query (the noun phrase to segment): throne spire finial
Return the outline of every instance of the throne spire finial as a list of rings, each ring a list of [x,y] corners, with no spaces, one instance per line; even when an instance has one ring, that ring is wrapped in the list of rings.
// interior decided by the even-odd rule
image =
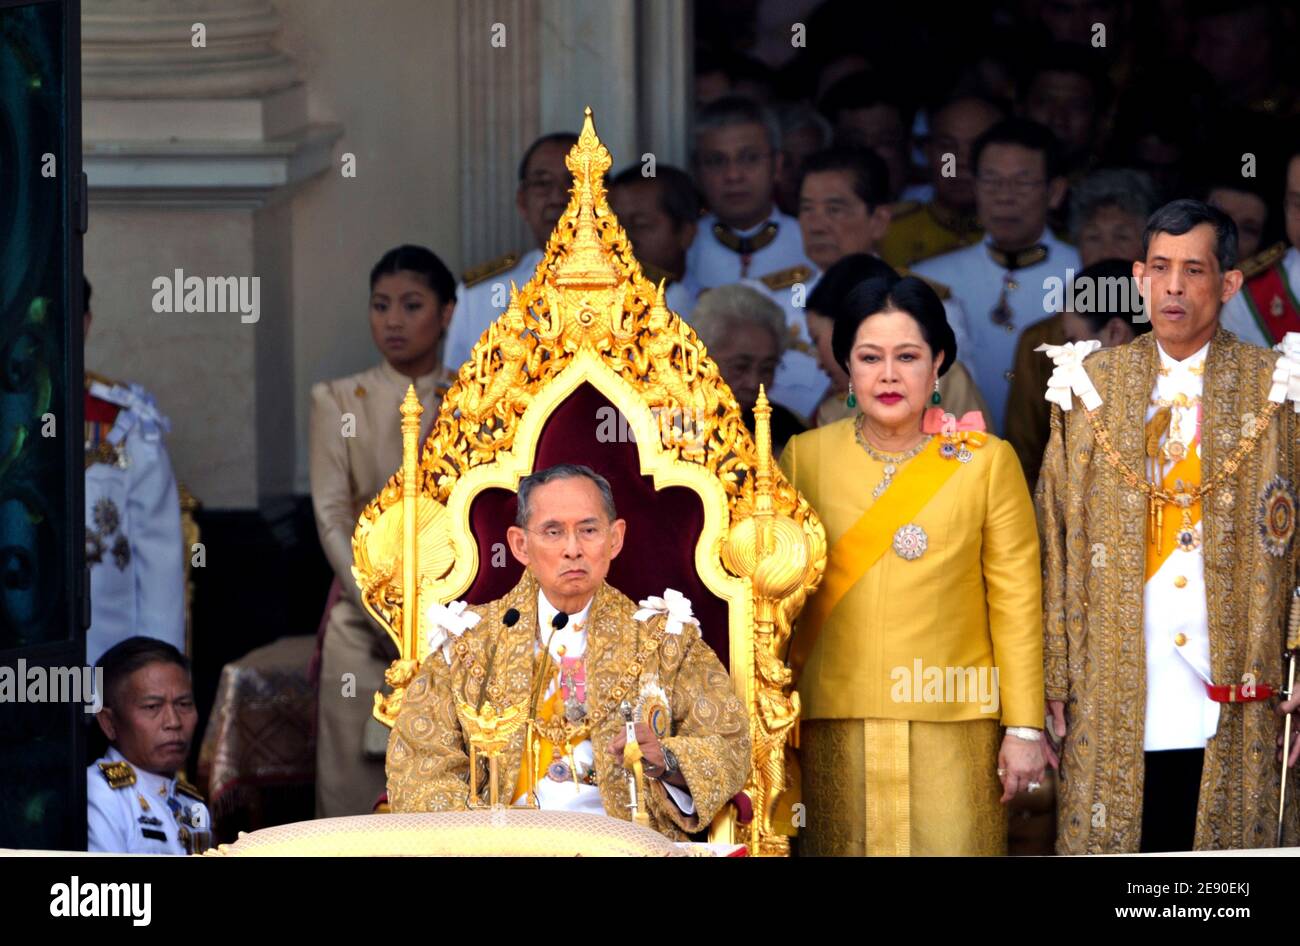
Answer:
[[[584,112],[583,126],[578,139],[566,157],[566,164],[574,179],[570,200],[556,233],[567,225],[572,227],[573,237],[567,252],[555,267],[555,284],[562,287],[589,288],[609,288],[618,284],[619,274],[612,252],[602,241],[600,230],[601,219],[610,215],[604,184],[604,176],[612,164],[611,156],[596,134],[591,110],[588,106]],[[548,249],[548,256],[558,248],[553,239]]]

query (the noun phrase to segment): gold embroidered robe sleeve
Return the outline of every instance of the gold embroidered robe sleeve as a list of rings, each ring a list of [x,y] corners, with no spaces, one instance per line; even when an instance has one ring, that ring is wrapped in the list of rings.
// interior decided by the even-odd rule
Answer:
[[[1038,497],[1044,552],[1045,664],[1049,697],[1068,697],[1058,816],[1058,852],[1071,854],[1134,852],[1139,846],[1143,795],[1146,682],[1143,605],[1145,578],[1147,499],[1107,460],[1077,399],[1072,410],[1055,418]],[[1273,414],[1255,447],[1202,503],[1202,539],[1212,675],[1215,684],[1280,683],[1283,635],[1295,569],[1294,513],[1297,472],[1296,416],[1289,403]],[[1222,703],[1217,732],[1206,745],[1195,837],[1195,849],[1251,848],[1274,844],[1280,771],[1276,758],[1276,697],[1268,701]],[[1205,364],[1201,436],[1203,483],[1221,471],[1241,440],[1244,426],[1264,416],[1276,353],[1244,344],[1222,329],[1213,338]],[[1093,353],[1084,364],[1103,401],[1096,417],[1126,467],[1140,475],[1144,469],[1144,423],[1159,364],[1153,336],[1145,334],[1130,344]],[[1300,812],[1289,794],[1285,844],[1300,841]],[[1290,507],[1290,516],[1277,516],[1277,495]]]
[[[1069,652],[1066,626],[1081,626],[1081,617],[1077,614],[1067,616],[1066,606],[1067,558],[1065,464],[1062,410],[1054,405],[1050,417],[1050,435],[1041,468],[1043,472],[1037,486],[1036,501],[1042,561],[1044,682],[1047,700],[1065,701],[1068,697],[1067,661]],[[1090,431],[1086,428],[1078,432],[1082,437],[1090,437]]]
[[[417,676],[408,687],[388,744],[386,762],[389,806],[393,812],[447,811],[467,808],[468,759],[449,685],[451,671],[440,651],[426,657]]]
[[[680,635],[665,634],[660,647],[660,683],[668,694],[673,717],[673,733],[662,741],[676,755],[695,805],[694,816],[683,815],[659,781],[650,782],[651,810],[658,820],[669,820],[687,834],[704,829],[728,801],[742,789],[750,771],[751,749],[747,716],[730,679],[714,651],[700,638],[698,629],[686,625]]]

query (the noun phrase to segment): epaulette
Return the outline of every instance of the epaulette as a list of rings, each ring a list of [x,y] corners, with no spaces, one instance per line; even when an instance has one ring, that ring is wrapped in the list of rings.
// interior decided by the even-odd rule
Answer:
[[[1281,241],[1272,246],[1253,255],[1239,264],[1237,268],[1241,270],[1245,280],[1249,280],[1272,267],[1283,258],[1287,250],[1287,245]]]
[[[902,267],[897,270],[901,277],[912,277],[919,278],[930,286],[942,300],[947,300],[951,295],[951,289],[946,285],[931,278],[914,273],[905,267]]]
[[[112,789],[122,789],[134,785],[136,781],[136,776],[130,764],[124,761],[114,761],[112,762],[101,762],[97,763],[99,770]]]
[[[496,275],[509,271],[519,262],[520,256],[516,253],[508,253],[493,260],[467,270],[462,274],[462,282],[466,288],[476,285]]]
[[[891,222],[910,215],[921,209],[922,205],[919,201],[913,200],[904,200],[893,203],[889,207]]]
[[[205,801],[204,797],[200,791],[193,785],[182,778],[178,777],[176,784],[176,791],[181,794],[201,802]]]
[[[777,291],[789,288],[798,283],[806,282],[812,275],[812,271],[809,267],[802,265],[796,265],[759,277],[760,281],[772,291]]]

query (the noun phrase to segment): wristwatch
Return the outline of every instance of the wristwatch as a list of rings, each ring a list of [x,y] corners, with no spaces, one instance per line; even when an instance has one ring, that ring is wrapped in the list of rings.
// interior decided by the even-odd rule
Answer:
[[[665,763],[665,770],[661,778],[666,778],[680,772],[680,766],[677,758],[670,748],[662,747]]]

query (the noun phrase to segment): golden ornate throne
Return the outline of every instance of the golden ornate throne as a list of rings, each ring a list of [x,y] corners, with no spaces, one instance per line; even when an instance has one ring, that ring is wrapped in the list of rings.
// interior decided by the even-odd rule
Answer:
[[[501,596],[517,583],[523,568],[506,552],[505,528],[514,521],[516,483],[531,471],[562,462],[586,463],[611,481],[620,515],[628,520],[627,540],[607,579],[635,601],[674,587],[691,599],[705,639],[723,660],[750,715],[754,767],[742,799],[724,809],[710,828],[710,840],[748,844],[754,854],[787,854],[788,839],[773,822],[778,799],[787,785],[786,757],[800,709],[784,657],[792,622],[825,568],[825,530],[810,507],[783,477],[771,458],[768,402],[760,395],[754,436],[746,429],[737,403],[692,328],[665,307],[663,289],[648,282],[606,200],[604,179],[612,158],[596,135],[588,108],[579,140],[566,159],[574,178],[571,197],[531,281],[512,290],[508,310],[482,336],[443,403],[421,453],[418,448],[420,406],[412,388],[403,406],[404,464],[363,512],[353,537],[354,571],[366,607],[397,643],[400,655],[386,674],[392,693],[375,695],[375,717],[392,725],[407,686],[427,652],[424,609],[461,598],[477,605]]]

